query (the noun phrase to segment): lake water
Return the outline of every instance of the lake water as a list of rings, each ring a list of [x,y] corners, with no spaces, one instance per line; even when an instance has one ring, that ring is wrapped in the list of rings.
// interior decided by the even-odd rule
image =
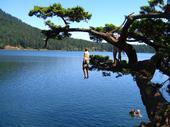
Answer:
[[[71,52],[49,51],[16,51],[0,50],[0,127],[131,127],[138,124],[142,121],[148,121],[148,118],[140,96],[139,90],[136,84],[133,80],[132,76],[128,75],[118,78],[114,77],[118,75],[112,73],[110,77],[103,77],[102,72],[96,71],[90,72],[90,78],[86,80],[83,79],[82,64],[82,58],[83,52]],[[132,107],[137,109],[141,109],[143,117],[141,118],[132,118],[129,116],[129,112]],[[94,52],[90,54],[100,54],[112,56],[112,54],[108,52]],[[141,59],[147,58],[151,56],[151,54],[138,54]],[[126,56],[124,56],[125,60]]]

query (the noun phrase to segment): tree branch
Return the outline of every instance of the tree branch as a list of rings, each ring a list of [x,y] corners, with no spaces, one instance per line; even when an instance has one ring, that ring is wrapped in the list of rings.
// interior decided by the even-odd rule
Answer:
[[[125,42],[127,37],[128,37],[128,30],[133,22],[138,19],[142,19],[147,18],[147,19],[152,18],[167,18],[167,20],[170,16],[170,13],[149,13],[151,14],[146,14],[132,15],[127,16],[126,19],[127,19],[125,24],[122,29],[122,31],[120,35],[119,41],[122,43],[124,43]]]
[[[97,36],[102,38],[109,43],[113,45],[117,45],[114,43],[118,42],[118,39],[115,38],[111,35],[113,34],[100,32],[90,29],[78,28],[70,28],[66,27],[62,27],[60,28],[55,28],[51,31],[49,30],[50,33],[57,33],[59,34],[61,32],[86,32]],[[47,35],[48,37],[48,34],[45,35]],[[50,35],[52,34],[49,34]]]
[[[63,21],[65,24],[65,26],[68,26],[70,24],[63,18],[65,17],[60,16]]]
[[[158,50],[159,46],[153,43],[147,38],[137,33],[133,32],[134,33],[129,33],[130,37],[134,38],[139,41],[141,41],[148,45],[152,47],[156,50]]]

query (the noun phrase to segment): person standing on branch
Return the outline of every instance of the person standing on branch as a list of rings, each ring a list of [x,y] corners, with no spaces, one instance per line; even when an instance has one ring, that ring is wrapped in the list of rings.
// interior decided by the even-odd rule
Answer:
[[[115,67],[119,61],[120,64],[121,60],[121,49],[114,46],[113,47],[113,67]],[[115,35],[116,39],[120,38],[119,37],[119,35]],[[117,55],[118,53],[118,57],[117,59]]]

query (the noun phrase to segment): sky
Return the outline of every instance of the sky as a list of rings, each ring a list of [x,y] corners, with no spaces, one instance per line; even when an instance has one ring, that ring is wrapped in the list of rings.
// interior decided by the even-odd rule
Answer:
[[[33,9],[36,5],[45,7],[51,5],[55,3],[61,3],[62,6],[66,8],[70,8],[78,5],[79,6],[83,7],[84,9],[92,14],[91,20],[87,22],[75,23],[70,26],[72,27],[89,28],[87,27],[92,26],[96,27],[99,26],[103,26],[107,23],[111,23],[118,26],[124,21],[124,17],[129,14],[133,12],[137,15],[140,9],[140,6],[145,5],[147,4],[147,0],[1,0],[0,3],[0,9],[1,9],[7,13],[11,14],[13,16],[18,18],[24,22],[34,27],[36,27],[40,29],[49,29],[44,24],[44,20],[36,17],[29,17],[28,15],[29,11]],[[89,38],[87,33],[74,33],[73,36],[75,38],[84,39],[88,40]],[[58,18],[54,18],[51,20],[55,23],[61,23],[61,20]]]

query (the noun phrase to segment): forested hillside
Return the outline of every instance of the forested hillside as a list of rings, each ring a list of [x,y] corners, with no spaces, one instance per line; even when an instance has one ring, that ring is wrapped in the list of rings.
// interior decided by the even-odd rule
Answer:
[[[34,28],[24,23],[20,20],[8,14],[7,14],[1,10],[0,11],[0,47],[2,48],[6,45],[19,46],[19,47],[21,46],[25,48],[27,47],[38,48],[42,45],[42,35],[40,34],[40,30],[36,28]]]
[[[40,49],[42,48],[44,44],[43,35],[41,34],[41,30],[33,27],[12,16],[11,15],[6,13],[0,9],[0,48],[4,48],[5,45],[10,45],[22,48],[29,48]],[[112,46],[109,46],[111,45],[105,43],[103,44],[97,44],[93,42],[83,40],[79,39],[68,38],[61,40],[50,40],[48,44],[47,49],[58,50],[74,50],[79,51],[77,50],[82,50],[86,47],[90,49],[89,50],[108,51],[112,51]],[[134,47],[137,49],[137,52],[150,52],[154,51],[150,48],[151,47],[138,45]]]

